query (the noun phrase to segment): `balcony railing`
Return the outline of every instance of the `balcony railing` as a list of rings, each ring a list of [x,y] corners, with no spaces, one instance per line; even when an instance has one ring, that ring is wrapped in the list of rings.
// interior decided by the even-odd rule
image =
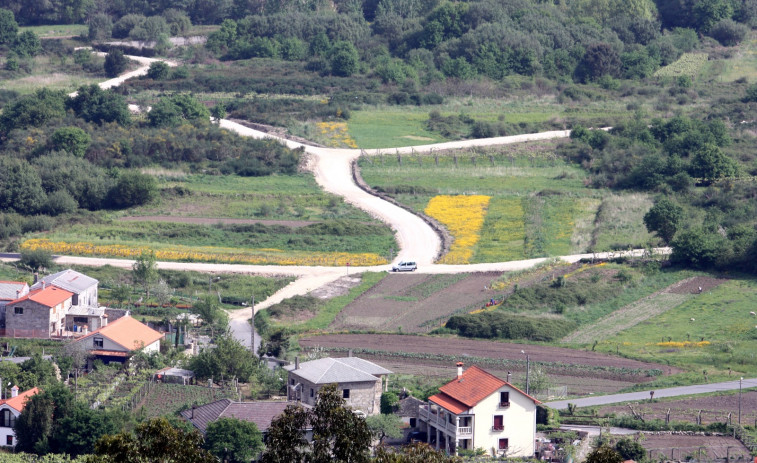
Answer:
[[[507,402],[500,402],[499,405],[500,408],[508,408],[510,406],[510,402],[509,401]]]
[[[468,427],[458,427],[457,430],[457,436],[468,436],[473,434],[472,427],[470,426],[466,426]]]
[[[496,425],[492,426],[492,431],[499,432],[504,430],[504,425]]]

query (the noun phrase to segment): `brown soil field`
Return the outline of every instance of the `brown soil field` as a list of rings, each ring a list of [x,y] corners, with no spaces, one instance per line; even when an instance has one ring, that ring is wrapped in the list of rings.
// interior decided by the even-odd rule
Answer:
[[[741,442],[734,438],[725,436],[720,436],[653,434],[646,434],[640,442],[647,451],[651,461],[714,461],[718,460],[727,461],[752,461],[749,451]]]
[[[464,362],[467,357],[488,359],[480,366],[505,379],[508,371],[512,373],[512,382],[523,382],[526,367],[525,356],[521,351],[527,352],[531,363],[531,372],[541,369],[552,386],[568,386],[568,395],[580,395],[616,392],[633,384],[651,380],[646,372],[651,369],[659,369],[666,375],[680,372],[675,368],[592,352],[549,346],[507,343],[480,340],[404,335],[372,334],[333,334],[305,337],[298,342],[304,350],[320,347],[328,349],[340,349],[332,355],[347,355],[347,349],[364,349],[372,351],[356,353],[360,357],[375,361],[397,373],[431,376],[450,378],[455,374],[455,362],[459,359]],[[454,360],[439,356],[454,356]],[[413,357],[406,354],[420,354]]]
[[[499,271],[459,275],[390,274],[342,310],[330,327],[335,330],[347,330],[351,329],[384,331],[427,332],[443,324],[453,314],[478,309],[496,295],[484,289],[500,276]]]
[[[708,424],[716,422],[727,422],[729,413],[734,424],[738,419],[738,408],[739,395],[737,393],[715,396],[690,397],[673,400],[663,399],[650,402],[642,402],[632,405],[635,411],[640,414],[646,419],[660,419],[664,420],[669,409],[671,421],[683,421],[696,423],[700,410],[702,424]],[[757,390],[748,390],[743,392],[741,397],[742,425],[754,425],[757,421]],[[632,415],[628,405],[619,406],[607,406],[599,409],[599,415],[614,413],[618,415]]]
[[[139,222],[147,221],[154,222],[182,223],[189,224],[209,225],[220,224],[252,224],[275,225],[280,225],[294,228],[298,228],[317,223],[319,223],[314,221],[295,221],[273,220],[240,219],[224,218],[194,217],[170,216],[166,215],[156,215],[152,216],[130,216],[119,218],[120,221]]]
[[[665,290],[668,292],[678,294],[696,294],[700,293],[700,287],[703,292],[708,291],[728,281],[727,279],[723,279],[704,276],[698,276],[683,281],[679,284],[673,285]]]

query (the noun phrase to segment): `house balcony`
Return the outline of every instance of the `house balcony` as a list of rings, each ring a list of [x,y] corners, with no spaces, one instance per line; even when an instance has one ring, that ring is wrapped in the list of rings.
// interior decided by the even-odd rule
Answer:
[[[429,406],[421,406],[419,409],[419,417],[420,421],[425,422],[437,429],[442,431],[455,438],[472,438],[473,434],[473,426],[465,426],[457,427],[456,423],[450,423],[445,417],[441,417],[435,410],[429,410]]]

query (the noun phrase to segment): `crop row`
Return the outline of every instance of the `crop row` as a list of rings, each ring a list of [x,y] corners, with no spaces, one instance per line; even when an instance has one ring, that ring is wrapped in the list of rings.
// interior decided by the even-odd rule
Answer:
[[[660,69],[654,73],[654,77],[676,77],[685,75],[693,78],[693,77],[697,76],[708,59],[708,55],[705,53],[684,53],[678,60]]]
[[[21,250],[42,250],[57,254],[107,256],[112,257],[135,258],[146,252],[154,252],[156,259],[191,262],[212,262],[258,264],[289,265],[309,265],[342,266],[348,265],[363,266],[381,265],[387,263],[387,259],[374,253],[351,253],[335,252],[323,253],[288,252],[277,249],[266,249],[244,250],[228,248],[196,247],[175,246],[153,250],[143,246],[133,247],[122,245],[98,245],[87,242],[70,243],[61,241],[55,242],[45,239],[30,239],[21,244]]]

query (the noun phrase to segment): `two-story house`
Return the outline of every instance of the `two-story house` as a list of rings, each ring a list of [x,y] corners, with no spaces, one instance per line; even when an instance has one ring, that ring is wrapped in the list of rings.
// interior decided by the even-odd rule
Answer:
[[[26,391],[21,394],[18,393],[19,389],[16,385],[11,388],[11,397],[0,401],[0,445],[12,447],[16,446],[16,438],[14,428],[16,420],[23,410],[28,398],[40,392],[36,387]]]
[[[6,335],[14,337],[46,337],[57,336],[62,333],[66,316],[72,303],[73,293],[55,286],[50,286],[43,283],[39,287],[31,289],[27,294],[17,299],[8,302],[5,306],[5,315]]]
[[[458,377],[438,389],[439,393],[429,397],[427,405],[421,406],[419,416],[420,430],[427,432],[427,442],[436,448],[455,454],[460,449],[472,449],[483,448],[494,456],[532,457],[535,451],[536,425],[536,405],[540,402],[507,382],[474,365],[463,372],[463,363],[458,363]]]
[[[67,269],[44,277],[38,280],[35,273],[35,281],[31,287],[32,291],[48,286],[54,286],[73,293],[71,306],[76,307],[98,307],[98,280],[71,269]]]
[[[288,399],[300,401],[305,404],[314,406],[319,388],[335,382],[347,405],[368,415],[374,415],[380,413],[380,401],[382,393],[382,380],[392,372],[374,363],[355,357],[326,358],[300,363],[297,358],[294,365],[289,365],[284,367],[288,372]]]

